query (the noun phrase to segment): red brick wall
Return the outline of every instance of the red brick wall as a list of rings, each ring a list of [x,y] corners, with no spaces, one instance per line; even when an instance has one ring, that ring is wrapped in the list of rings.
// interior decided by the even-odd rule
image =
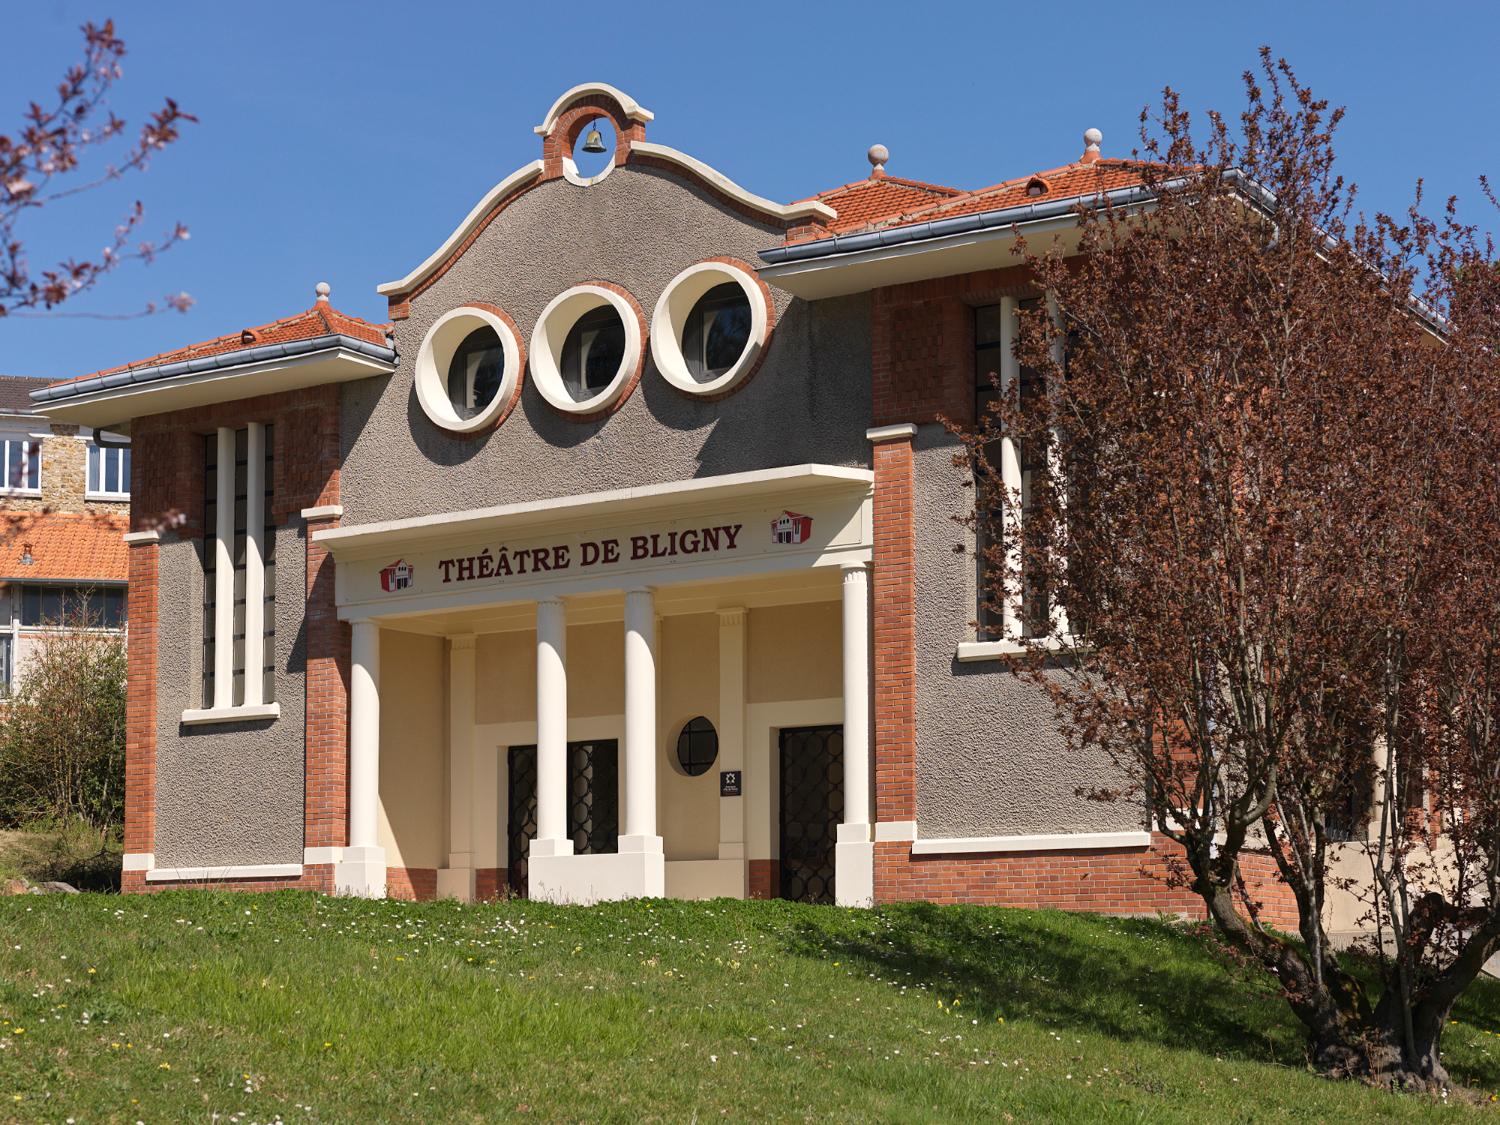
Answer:
[[[312,539],[315,531],[339,525],[336,517],[308,521],[306,543],[306,678],[304,847],[339,847],[347,844],[348,694],[351,653],[351,627],[337,618],[335,599],[335,561],[329,553]]]
[[[123,847],[126,853],[141,854],[154,852],[155,822],[157,663],[158,626],[157,597],[159,545],[155,542],[140,542],[129,546],[127,664],[125,818]]]
[[[875,783],[875,813],[879,821],[904,821],[916,818],[915,631],[914,579],[915,553],[913,512],[914,488],[911,437],[877,443],[873,452],[875,478],[873,530],[873,670]]]
[[[437,875],[437,868],[409,868],[387,867],[387,898],[411,901],[430,901],[436,897]]]
[[[748,861],[748,898],[755,900],[767,900],[778,897],[780,861],[772,859],[752,859]]]
[[[503,887],[509,890],[505,870],[500,868],[475,868],[475,901],[492,901],[501,897]]]
[[[873,419],[875,425],[934,422],[942,416],[958,423],[972,422],[975,376],[973,357],[974,336],[973,307],[997,303],[1003,296],[1030,296],[1033,292],[1026,267],[1012,267],[876,289],[872,295],[872,345]]]
[[[133,423],[132,531],[175,529],[184,536],[203,535],[204,478],[204,438],[221,426],[242,427],[252,420],[275,425],[274,471],[272,516],[283,525],[304,508],[337,503],[340,456],[339,433],[339,386],[327,385],[140,418]]]
[[[1158,834],[1149,848],[1126,848],[1079,852],[978,853],[962,855],[912,856],[910,842],[876,842],[875,891],[877,903],[919,901],[966,903],[1120,914],[1160,912],[1203,916],[1203,902],[1188,889],[1169,885],[1169,857],[1177,852],[1176,846]],[[1273,861],[1265,855],[1248,855],[1241,861],[1252,896],[1261,904],[1263,920],[1279,928],[1295,930],[1297,914],[1290,890],[1277,878]]]

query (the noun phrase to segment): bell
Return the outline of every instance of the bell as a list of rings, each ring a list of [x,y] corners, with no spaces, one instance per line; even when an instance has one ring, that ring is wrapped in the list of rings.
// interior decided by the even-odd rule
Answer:
[[[591,128],[586,137],[581,151],[593,154],[605,153],[606,149],[600,130],[596,126]]]

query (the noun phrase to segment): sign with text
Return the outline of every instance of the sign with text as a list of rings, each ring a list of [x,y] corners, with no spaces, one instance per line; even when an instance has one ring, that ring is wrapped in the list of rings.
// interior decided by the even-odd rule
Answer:
[[[720,797],[738,797],[742,795],[742,772],[737,770],[720,771]]]
[[[443,584],[581,569],[615,564],[627,559],[633,562],[732,552],[738,549],[743,523],[733,523],[570,542],[511,550],[504,545],[482,548],[478,553],[438,559],[437,566]]]

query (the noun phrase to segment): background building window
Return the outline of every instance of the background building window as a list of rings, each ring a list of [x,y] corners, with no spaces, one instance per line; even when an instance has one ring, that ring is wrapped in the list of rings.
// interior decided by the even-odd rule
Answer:
[[[86,490],[88,498],[128,499],[130,492],[131,452],[129,448],[110,448],[90,444],[88,448]]]
[[[126,624],[127,600],[124,587],[50,586],[28,585],[21,588],[21,623],[23,627],[40,627],[59,626],[120,629]]]
[[[0,468],[3,472],[1,490],[15,492],[39,492],[41,487],[41,441],[28,438],[11,438],[0,440]]]
[[[677,759],[682,771],[689,776],[698,776],[708,771],[716,761],[718,750],[718,738],[716,730],[710,720],[701,715],[688,721],[680,732],[677,744]]]
[[[13,667],[12,650],[13,638],[10,634],[2,634],[0,638],[0,698],[8,697],[12,691]]]

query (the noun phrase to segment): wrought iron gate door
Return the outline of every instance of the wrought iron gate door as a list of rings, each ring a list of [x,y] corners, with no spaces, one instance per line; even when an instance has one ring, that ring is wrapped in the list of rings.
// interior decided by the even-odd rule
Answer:
[[[843,726],[783,728],[780,733],[781,821],[780,840],[781,874],[780,895],[785,899],[814,903],[834,902],[835,847],[837,827],[843,813]]]
[[[597,854],[617,851],[618,838],[618,747],[615,739],[567,744],[567,830],[576,854]],[[529,846],[537,831],[537,757],[535,744],[508,748],[508,871],[511,891],[524,896],[527,891]]]

